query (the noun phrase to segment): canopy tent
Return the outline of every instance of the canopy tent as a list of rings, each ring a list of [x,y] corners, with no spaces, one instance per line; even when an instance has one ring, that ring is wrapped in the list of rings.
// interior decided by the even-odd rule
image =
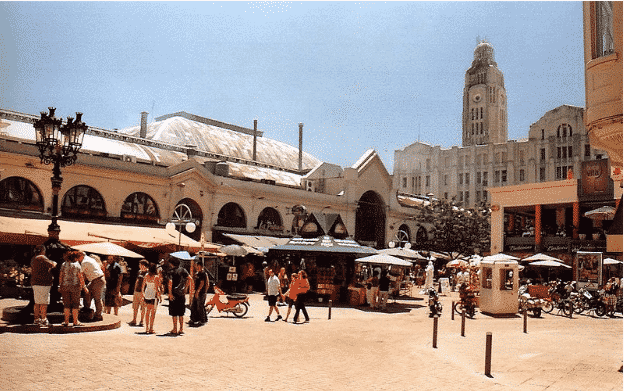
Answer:
[[[195,258],[186,251],[179,251],[168,254],[172,257],[174,257],[181,260],[192,260]]]
[[[615,214],[615,208],[611,206],[603,206],[596,209],[594,209],[584,213],[584,216],[589,218],[596,219],[613,219],[613,218]]]
[[[385,265],[394,265],[407,267],[411,267],[412,263],[408,261],[389,255],[385,254],[376,254],[369,256],[355,259],[355,262],[361,263],[365,263]]]
[[[622,265],[623,263],[624,262],[611,258],[606,258],[604,259],[603,260],[603,265]]]
[[[73,246],[74,249],[90,253],[94,253],[99,255],[112,256],[119,256],[127,258],[145,258],[140,254],[136,253],[114,243],[110,242],[97,242],[86,244]]]
[[[322,236],[318,238],[304,238],[298,237],[290,239],[287,244],[275,246],[269,249],[269,252],[309,252],[345,254],[374,255],[379,252],[375,249],[370,247],[362,246],[352,239],[336,239],[330,236]]]
[[[192,249],[201,249],[201,243],[185,235],[171,235],[164,228],[156,227],[144,227],[124,225],[102,224],[60,220],[57,222],[61,228],[59,240],[70,246],[89,243],[107,241],[121,243],[126,242],[144,248],[151,248],[166,245],[178,245],[179,242],[182,247]],[[28,244],[42,244],[48,237],[47,230],[50,220],[38,219],[29,219],[0,216],[0,241],[5,243]],[[219,246],[212,243],[206,243],[204,248],[209,251],[217,251]]]
[[[469,262],[461,259],[455,259],[451,261],[449,261],[446,265],[446,267],[452,268],[456,268],[467,267],[470,265]]]
[[[569,269],[572,267],[560,262],[552,260],[539,260],[541,261],[536,261],[529,263],[529,266],[546,267],[550,267],[548,268],[555,267],[561,267]]]

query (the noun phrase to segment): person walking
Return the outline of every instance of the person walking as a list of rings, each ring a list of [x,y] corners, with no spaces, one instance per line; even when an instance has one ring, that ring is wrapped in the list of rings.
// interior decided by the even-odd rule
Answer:
[[[278,316],[275,321],[279,321],[282,317],[279,313],[277,305],[277,300],[281,293],[280,285],[280,281],[272,269],[268,269],[269,277],[267,281],[267,291],[269,310],[268,317],[264,320],[267,322],[271,321],[270,317],[274,309]]]
[[[104,294],[106,287],[105,275],[102,266],[92,257],[88,256],[83,252],[79,252],[77,255],[77,260],[81,266],[81,268],[87,283],[87,290],[83,299],[83,304],[84,308],[90,310],[92,299],[95,303],[95,311],[92,318],[93,321],[102,321],[103,301]]]
[[[144,319],[146,311],[146,307],[143,298],[142,285],[143,287],[143,279],[147,273],[149,264],[147,260],[143,259],[139,262],[139,271],[135,282],[133,296],[133,318],[129,325],[132,326],[137,326],[137,319],[139,310],[141,311],[140,321],[138,325],[140,327],[142,327],[144,323]]]
[[[207,321],[207,317],[205,305],[206,299],[206,294],[209,282],[207,274],[202,263],[195,263],[195,269],[196,271],[194,284],[195,288],[191,306],[190,325],[197,326],[204,325]]]
[[[121,286],[123,278],[122,269],[118,261],[120,257],[116,256],[112,256],[108,261],[106,268],[107,281],[106,282],[105,305],[105,312],[110,315],[112,307],[114,310],[114,315],[118,315],[119,308],[121,304]]]
[[[146,309],[145,318],[145,332],[148,334],[154,334],[154,320],[158,304],[161,299],[162,283],[162,279],[159,273],[158,267],[155,263],[151,263],[148,268],[148,272],[143,279],[141,290]]]
[[[294,293],[294,289],[296,281],[298,277],[298,273],[292,273],[291,276],[290,284],[289,285],[289,289],[284,293],[285,299],[288,305],[288,306],[286,317],[282,319],[286,322],[287,322],[293,306],[295,302],[296,298],[296,293]]]
[[[376,269],[373,276],[368,279],[367,284],[367,288],[370,283],[370,288],[367,292],[367,299],[369,304],[372,309],[378,309],[379,283],[379,273]]]
[[[382,310],[385,311],[387,306],[387,302],[389,297],[389,293],[391,280],[388,276],[387,270],[383,270],[380,277],[379,282],[379,304]]]
[[[31,261],[31,284],[33,289],[34,301],[34,324],[43,327],[50,325],[47,319],[47,308],[50,303],[50,293],[53,282],[53,278],[52,269],[56,267],[57,263],[47,258],[45,254],[47,249],[42,245],[35,246],[35,255]]]
[[[277,305],[286,305],[285,301],[286,301],[285,295],[284,295],[288,290],[288,278],[285,267],[281,267],[279,272],[277,276],[280,282],[280,291],[279,304]]]
[[[80,295],[82,291],[89,292],[84,282],[81,266],[78,260],[79,255],[78,252],[72,251],[65,254],[65,262],[61,265],[59,277],[59,292],[61,293],[64,307],[64,319],[63,326],[68,326],[69,322],[70,312],[71,312],[74,327],[83,326],[78,320],[78,314],[80,303]]]
[[[190,284],[191,278],[188,272],[180,264],[180,260],[172,256],[169,261],[173,268],[169,275],[168,291],[169,293],[169,315],[172,317],[173,327],[169,334],[178,335],[183,335],[184,316],[186,303],[186,292]]]
[[[296,294],[295,307],[296,311],[295,312],[293,322],[294,320],[295,325],[298,321],[299,312],[301,311],[305,318],[305,323],[309,322],[309,317],[305,305],[306,294],[310,288],[309,282],[305,270],[299,271],[299,276],[295,283],[294,292]]]

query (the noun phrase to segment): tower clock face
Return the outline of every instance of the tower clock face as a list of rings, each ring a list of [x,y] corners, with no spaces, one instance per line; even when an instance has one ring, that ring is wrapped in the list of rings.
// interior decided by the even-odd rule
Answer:
[[[473,96],[473,100],[475,103],[479,103],[481,100],[481,95],[479,94],[474,94]]]

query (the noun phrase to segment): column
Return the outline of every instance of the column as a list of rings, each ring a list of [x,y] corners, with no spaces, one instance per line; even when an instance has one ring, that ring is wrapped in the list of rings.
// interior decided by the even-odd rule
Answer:
[[[541,218],[541,211],[542,209],[540,204],[536,204],[535,207],[535,243],[536,247],[535,251],[537,252],[541,252],[542,237],[541,234],[542,227]]]
[[[578,201],[574,201],[573,204],[573,239],[578,239],[579,237],[580,215],[580,205]]]

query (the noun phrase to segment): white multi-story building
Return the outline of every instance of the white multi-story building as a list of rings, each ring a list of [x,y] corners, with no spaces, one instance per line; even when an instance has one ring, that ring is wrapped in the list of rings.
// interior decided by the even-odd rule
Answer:
[[[405,193],[425,195],[430,194],[437,198],[454,199],[467,207],[490,201],[487,188],[566,179],[570,175],[579,179],[581,162],[608,157],[605,152],[591,148],[583,119],[583,108],[564,105],[547,112],[529,128],[528,139],[508,140],[507,111],[507,93],[505,89],[503,73],[499,70],[495,61],[492,45],[483,41],[475,48],[473,64],[466,72],[463,99],[462,130],[462,146],[447,148],[416,142],[400,150],[395,151],[394,162],[394,187]]]

